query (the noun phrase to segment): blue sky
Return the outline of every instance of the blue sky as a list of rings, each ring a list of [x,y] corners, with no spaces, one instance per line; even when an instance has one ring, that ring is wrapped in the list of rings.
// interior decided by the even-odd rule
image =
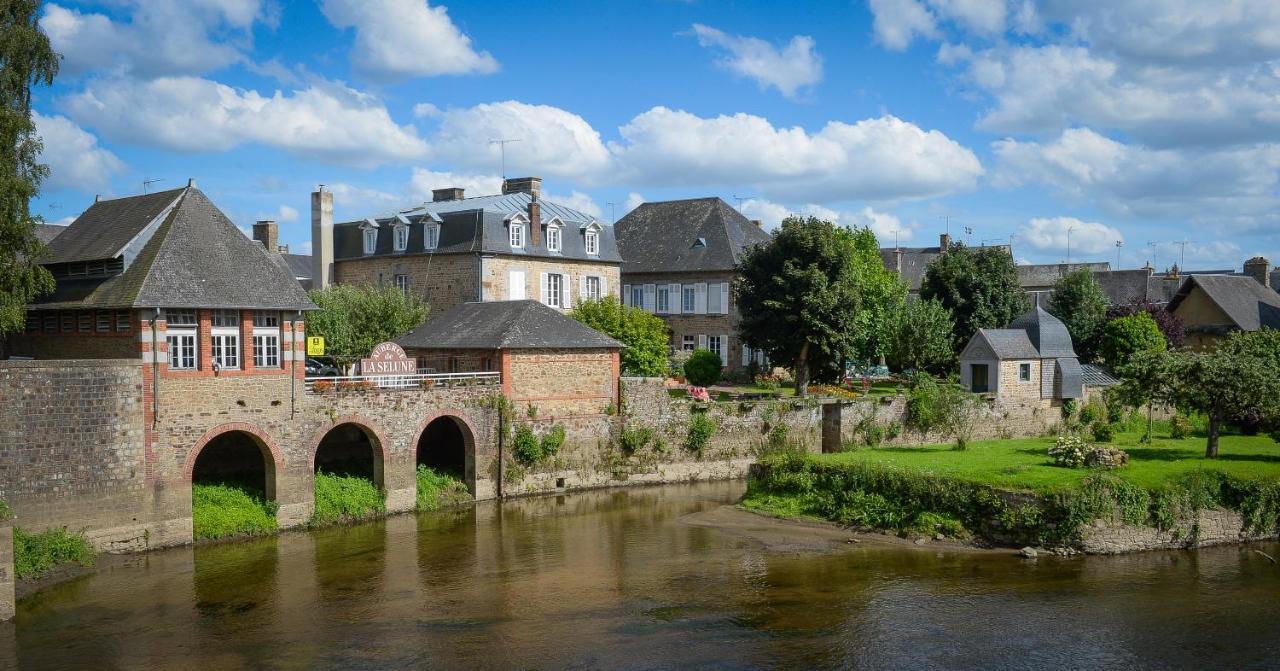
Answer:
[[[52,222],[75,217],[95,196],[138,194],[144,179],[160,179],[152,188],[176,188],[191,176],[240,226],[275,217],[284,242],[306,252],[309,193],[321,182],[334,190],[339,217],[354,218],[413,206],[441,186],[465,186],[471,196],[496,191],[501,166],[492,138],[508,138],[507,176],[541,175],[548,196],[608,220],[644,201],[717,194],[772,227],[787,213],[807,213],[874,228],[883,244],[933,245],[944,228],[975,243],[1012,240],[1018,259],[1044,263],[1066,259],[1069,229],[1072,260],[1114,260],[1119,239],[1122,267],[1177,262],[1184,240],[1189,268],[1229,268],[1258,253],[1280,262],[1280,5],[1242,0],[1209,7],[1196,0],[1147,0],[1131,3],[1053,0],[881,0],[780,5],[761,2],[634,2],[427,3],[422,0],[116,0],[104,3],[46,2],[42,25],[66,60],[54,87],[37,91],[38,123],[53,174],[34,210]]]

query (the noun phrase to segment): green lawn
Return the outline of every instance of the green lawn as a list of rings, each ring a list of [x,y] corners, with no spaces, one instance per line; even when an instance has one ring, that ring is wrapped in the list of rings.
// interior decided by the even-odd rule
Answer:
[[[971,442],[966,451],[957,451],[946,445],[913,447],[860,448],[841,453],[814,456],[816,460],[834,463],[864,461],[904,466],[1007,489],[1047,492],[1074,486],[1094,471],[1086,468],[1072,469],[1054,465],[1046,450],[1055,443],[1053,437]],[[1167,429],[1162,433],[1158,424],[1155,439],[1150,445],[1139,442],[1140,432],[1117,433],[1114,442],[1097,444],[1124,449],[1130,456],[1130,466],[1114,471],[1116,475],[1146,488],[1157,487],[1172,476],[1198,469],[1215,469],[1243,479],[1280,479],[1280,445],[1266,435],[1250,436],[1228,435],[1221,438],[1219,459],[1204,459],[1205,439],[1202,435],[1176,440],[1168,437]]]

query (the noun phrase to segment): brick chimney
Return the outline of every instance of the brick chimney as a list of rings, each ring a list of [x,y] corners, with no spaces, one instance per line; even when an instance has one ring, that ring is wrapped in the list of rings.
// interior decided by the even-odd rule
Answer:
[[[333,275],[333,194],[329,191],[325,191],[323,185],[311,195],[312,226],[311,230],[312,244],[312,287],[318,289],[326,288],[332,283]]]
[[[939,243],[940,251],[944,252],[949,250],[952,244],[951,240],[951,236],[947,233],[940,234],[940,245]]]
[[[763,224],[762,220],[758,219],[752,219],[751,222],[753,224],[758,228],[762,228]]]
[[[903,259],[904,254],[902,248],[898,247],[894,249],[894,265],[893,270],[900,275],[902,273]]]
[[[1244,274],[1253,278],[1265,287],[1270,288],[1270,265],[1269,260],[1261,256],[1256,256],[1246,261],[1243,266]]]
[[[540,205],[538,191],[534,190],[530,194],[531,199],[528,208],[528,214],[530,222],[530,242],[532,247],[536,248],[540,246],[542,237],[541,230]]]
[[[446,187],[448,188],[432,189],[432,196],[433,202],[440,202],[445,201],[460,200],[464,198],[464,189],[460,187]]]
[[[520,193],[539,194],[541,187],[541,177],[519,177],[504,179],[502,186],[502,194]]]
[[[253,226],[253,239],[263,244],[267,251],[273,253],[278,253],[280,249],[278,242],[278,226],[276,222],[272,220],[259,220]]]

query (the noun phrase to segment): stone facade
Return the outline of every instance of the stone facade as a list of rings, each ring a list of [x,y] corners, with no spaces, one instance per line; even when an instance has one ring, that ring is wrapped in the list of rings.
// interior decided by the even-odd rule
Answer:
[[[999,362],[1000,396],[1010,400],[1014,400],[1031,403],[1038,403],[1042,398],[1042,361],[1035,359],[1029,360],[1008,360]],[[1024,381],[1020,374],[1022,366],[1029,367],[1028,379]],[[1053,366],[1052,360],[1047,360],[1047,365]]]
[[[604,416],[612,408],[616,408],[618,400],[619,353],[615,351],[603,350],[516,350],[502,353],[504,389],[518,412],[527,414],[527,408],[533,406],[535,416],[551,418]]]
[[[617,264],[570,259],[551,259],[539,257],[509,256],[487,256],[482,259],[482,300],[489,301],[520,299],[520,292],[510,285],[511,271],[523,271],[525,280],[523,298],[541,300],[541,277],[543,273],[564,275],[568,277],[569,299],[568,310],[584,296],[584,277],[595,277],[601,280],[601,296],[619,296],[619,273]]]
[[[711,336],[722,336],[727,344],[724,356],[727,370],[739,369],[745,366],[741,343],[738,333],[738,313],[736,299],[732,289],[736,276],[728,272],[714,273],[654,273],[650,274],[624,273],[622,295],[624,303],[633,304],[629,289],[653,285],[655,294],[659,285],[712,285],[726,283],[731,287],[727,293],[727,306],[725,314],[687,314],[683,312],[680,295],[670,296],[670,309],[666,312],[658,312],[656,295],[652,303],[636,307],[644,307],[664,320],[669,327],[669,345],[673,351],[707,347]],[[646,295],[645,302],[651,300]]]
[[[1182,320],[1186,328],[1185,346],[1193,350],[1206,351],[1215,349],[1228,333],[1237,329],[1235,322],[1198,286],[1192,288],[1186,296],[1179,302],[1173,314]]]

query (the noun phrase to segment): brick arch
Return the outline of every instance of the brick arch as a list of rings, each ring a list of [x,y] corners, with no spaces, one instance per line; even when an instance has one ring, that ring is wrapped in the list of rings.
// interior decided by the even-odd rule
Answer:
[[[314,472],[319,447],[324,438],[335,428],[344,424],[352,424],[363,430],[373,445],[374,469],[374,476],[375,484],[381,488],[385,488],[386,477],[385,473],[386,465],[390,460],[390,443],[380,425],[363,415],[354,414],[336,417],[331,424],[317,431],[308,445],[308,462],[310,470]]]
[[[460,409],[447,408],[434,411],[426,415],[421,421],[414,435],[411,445],[416,463],[419,445],[424,433],[429,425],[437,419],[446,418],[453,420],[457,425],[462,436],[465,468],[466,473],[465,478],[466,484],[474,496],[476,489],[476,438],[477,432],[467,413]]]
[[[269,459],[264,459],[266,498],[273,501],[276,497],[277,480],[283,468],[283,462],[280,450],[273,439],[256,425],[245,423],[226,423],[208,430],[187,453],[183,471],[185,480],[189,485],[192,481],[195,463],[199,455],[210,442],[221,435],[234,432],[244,433],[253,437],[260,450],[264,450],[264,457],[269,456]]]

